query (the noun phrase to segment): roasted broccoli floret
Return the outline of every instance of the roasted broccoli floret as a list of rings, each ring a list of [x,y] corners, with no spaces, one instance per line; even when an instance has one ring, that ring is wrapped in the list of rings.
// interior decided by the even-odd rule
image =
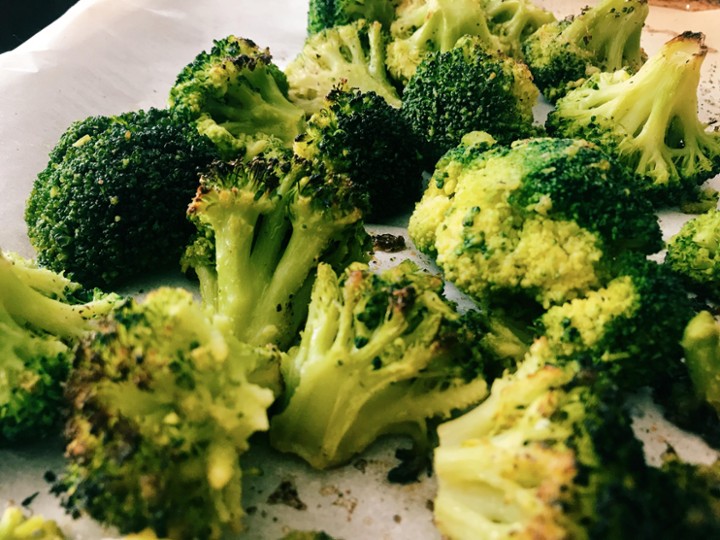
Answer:
[[[361,19],[353,23],[329,28],[307,38],[300,53],[288,64],[284,71],[289,83],[289,93],[290,99],[309,114],[315,113],[325,105],[324,99],[334,87],[341,85],[367,92],[372,91],[383,97],[391,106],[400,107],[400,99],[396,89],[389,80],[385,65],[386,32],[378,21],[372,22]]]
[[[419,199],[422,193],[423,163],[418,141],[412,134],[399,110],[391,106],[380,96],[373,92],[334,88],[327,97],[325,106],[309,119],[306,131],[297,138],[294,145],[295,154],[312,162],[319,162],[330,172],[346,175],[361,189],[367,192],[369,208],[365,215],[365,221],[376,222],[406,211]]]
[[[715,208],[705,213],[688,220],[674,236],[668,241],[665,262],[674,271],[685,279],[687,284],[698,293],[715,301],[720,301],[720,211]]]
[[[403,87],[411,77],[426,55],[433,52],[447,52],[454,48],[458,40],[465,36],[476,36],[479,42],[484,43],[487,52],[495,52],[503,50],[503,45],[500,39],[490,32],[482,0],[400,0],[390,31],[391,38],[388,44],[386,62],[390,75]]]
[[[273,401],[273,392],[248,381],[260,364],[279,360],[279,353],[267,348],[258,349],[234,340],[208,318],[199,303],[185,289],[162,288],[151,291],[143,302],[129,300],[80,344],[65,391],[71,410],[65,431],[67,440],[65,470],[56,478],[51,491],[59,495],[62,504],[71,514],[88,514],[103,524],[115,526],[124,534],[151,528],[159,535],[175,539],[199,539],[220,538],[223,531],[242,529],[240,456],[248,449],[248,438],[255,432],[268,429],[267,409]]]
[[[524,58],[532,72],[535,82],[548,100],[554,102],[595,72],[612,72],[622,69],[635,73],[648,58],[641,46],[641,32],[649,11],[647,0],[599,0],[595,5],[586,8],[575,16],[543,25],[523,43]]]
[[[195,121],[199,131],[210,138],[218,147],[224,159],[234,159],[248,154],[256,140],[271,136],[277,138],[289,147],[295,137],[303,130],[305,113],[288,99],[288,82],[284,74],[274,63],[268,49],[262,49],[250,40],[231,35],[221,40],[215,40],[210,51],[203,51],[179,73],[169,95],[169,102],[172,107],[188,112]]]
[[[389,28],[394,19],[396,6],[401,0],[309,0],[307,31],[309,35],[319,32],[328,28],[349,24],[361,19],[380,22],[384,28]]]
[[[655,470],[646,465],[642,445],[633,435],[630,411],[624,409],[622,396],[611,380],[600,374],[588,372],[572,362],[561,366],[546,362],[545,340],[538,340],[517,372],[494,381],[489,398],[469,412],[438,427],[439,445],[434,454],[434,468],[438,481],[438,492],[434,503],[435,521],[442,535],[450,540],[484,538],[621,539],[684,538],[664,535],[668,531],[681,529],[671,520],[679,517],[681,502],[673,503]],[[668,506],[672,519],[657,510]]]
[[[501,50],[518,59],[522,58],[522,45],[526,39],[542,26],[556,20],[554,14],[529,0],[484,0],[483,6],[488,22],[488,27],[493,34],[499,37],[503,46]]]
[[[463,136],[469,132],[479,130],[485,131],[504,144],[536,134],[538,130],[534,125],[533,108],[537,100],[539,93],[526,66],[510,57],[488,54],[478,38],[468,37],[460,40],[455,48],[447,52],[432,53],[426,56],[404,89],[401,111],[413,132],[425,143],[424,152],[432,164],[443,154],[460,143]]]
[[[583,140],[538,138],[518,141],[510,147],[496,146],[458,166],[457,185],[450,204],[437,207],[444,213],[434,233],[437,261],[449,281],[482,302],[500,301],[509,295],[532,299],[546,308],[555,303],[561,303],[602,285],[608,277],[607,266],[614,256],[625,251],[652,253],[663,247],[657,218],[648,202],[634,193],[632,179],[624,168],[594,145]]]
[[[633,171],[641,179],[641,188],[656,205],[675,205],[701,197],[698,186],[720,171],[720,132],[707,130],[705,125],[699,120],[697,93],[702,64],[707,52],[703,34],[686,32],[669,41],[632,76],[627,70],[596,74],[557,102],[556,107],[548,116],[547,125],[549,131],[557,136],[586,138],[598,144]]]
[[[36,250],[39,263],[88,286],[109,287],[148,273],[170,268],[175,266],[192,230],[185,217],[185,210],[195,191],[199,172],[218,156],[210,140],[198,134],[186,115],[168,110],[150,109],[113,116],[97,116],[74,122],[65,132],[50,154],[48,165],[37,177],[27,203],[25,214],[30,241]]]
[[[5,509],[0,520],[0,540],[66,540],[66,536],[61,531],[56,522],[46,519],[39,515],[26,515],[26,511],[19,507],[14,505],[10,505]]]
[[[720,415],[720,324],[709,311],[703,310],[693,317],[685,328],[682,338],[682,345],[691,382],[697,398],[706,402]]]
[[[69,370],[75,341],[93,328],[95,318],[110,312],[120,299],[114,294],[104,295],[98,291],[86,292],[81,286],[50,270],[38,268],[34,262],[13,254],[0,252],[0,445],[18,441],[44,438],[58,433],[63,413],[63,385]]]
[[[566,361],[576,361],[594,370],[607,372],[623,390],[636,391],[647,385],[658,388],[665,382],[669,383],[686,369],[681,361],[683,353],[681,345],[683,330],[694,314],[693,306],[680,280],[666,267],[641,255],[623,256],[613,264],[613,279],[604,287],[561,305],[552,307],[540,318],[538,326],[541,334],[548,340],[549,348],[556,358]]]
[[[339,278],[329,266],[321,264],[313,289],[308,318],[299,346],[291,351],[282,366],[286,388],[280,413],[271,419],[270,443],[280,451],[296,453],[316,468],[325,468],[344,463],[383,434],[404,434],[412,436],[419,454],[428,450],[427,420],[433,417],[446,417],[455,410],[474,404],[487,395],[487,384],[483,375],[484,359],[479,342],[484,332],[475,317],[459,315],[442,295],[443,282],[439,277],[425,272],[408,260],[377,275],[360,263],[352,264]]]
[[[255,344],[275,343],[283,348],[291,344],[307,312],[307,303],[315,268],[322,259],[342,269],[351,261],[368,259],[369,237],[363,227],[361,208],[366,206],[363,196],[346,176],[329,173],[319,166],[298,158],[259,156],[248,162],[219,163],[203,176],[196,196],[188,210],[190,218],[197,226],[198,232],[183,256],[184,267],[193,269],[198,276],[204,303],[217,313],[227,317],[237,338]]]

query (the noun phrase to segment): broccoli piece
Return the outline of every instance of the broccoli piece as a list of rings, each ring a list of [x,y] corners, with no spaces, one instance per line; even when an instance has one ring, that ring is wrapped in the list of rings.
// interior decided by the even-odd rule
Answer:
[[[333,538],[329,535],[323,531],[304,531],[294,530],[283,536],[281,540],[333,540]]]
[[[46,519],[39,515],[26,516],[24,511],[20,507],[13,505],[9,505],[5,510],[0,518],[0,540],[66,540],[66,537],[59,528],[56,522]]]
[[[290,99],[310,115],[321,109],[325,104],[325,98],[335,86],[341,85],[367,92],[373,91],[384,98],[391,106],[400,107],[400,99],[396,89],[390,81],[385,66],[385,52],[387,36],[381,24],[361,19],[353,23],[329,28],[307,38],[300,52],[287,66],[284,71],[288,81]]]
[[[663,537],[660,526],[651,531],[657,536],[650,536],[642,529],[656,524],[657,505],[646,490],[648,472],[641,443],[633,436],[630,415],[612,382],[598,374],[588,373],[572,362],[563,366],[546,363],[545,341],[540,340],[533,345],[531,352],[515,373],[495,380],[487,400],[471,411],[438,427],[439,445],[435,451],[434,468],[438,481],[438,490],[434,505],[435,521],[443,536],[453,540],[476,538],[648,538]]]
[[[697,292],[715,301],[720,301],[720,211],[715,208],[705,213],[690,219],[681,228],[668,242],[665,263],[674,271],[685,279],[687,284]]]
[[[662,248],[661,233],[657,218],[648,202],[634,193],[632,179],[624,168],[594,145],[582,140],[537,138],[515,142],[511,147],[495,146],[469,162],[467,166],[458,165],[457,184],[450,205],[438,207],[443,213],[434,234],[437,262],[450,282],[483,303],[502,302],[503,297],[532,299],[544,307],[564,302],[602,285],[609,276],[609,264],[615,256],[625,251],[636,251],[647,255]]]
[[[646,385],[662,389],[661,382],[670,383],[686,370],[681,361],[683,354],[681,343],[683,330],[694,314],[693,305],[679,279],[666,267],[641,255],[634,254],[614,263],[613,278],[606,286],[561,305],[551,307],[538,320],[539,331],[548,341],[549,348],[556,358],[566,361],[576,361],[597,371],[606,371],[623,390],[637,391]]]
[[[230,35],[223,39],[214,41],[210,52],[204,51],[197,55],[178,75],[169,95],[169,102],[171,106],[189,113],[201,133],[208,136],[218,147],[224,159],[234,159],[245,155],[256,139],[274,136],[288,147],[304,127],[304,111],[292,103],[288,97],[288,82],[284,74],[272,61],[272,57],[268,49],[262,49],[250,40]]]
[[[463,136],[469,132],[479,130],[486,131],[501,143],[508,144],[514,140],[528,137],[537,133],[538,129],[534,126],[533,107],[537,100],[539,93],[526,66],[510,57],[501,57],[487,53],[481,42],[475,37],[468,37],[460,40],[455,48],[447,52],[431,53],[420,63],[414,75],[408,82],[403,94],[401,111],[412,131],[425,143],[424,152],[432,164],[446,152],[460,143]]]
[[[185,218],[185,210],[197,187],[198,173],[218,156],[212,143],[198,133],[185,115],[170,110],[150,109],[113,116],[94,116],[73,123],[64,133],[50,154],[48,166],[38,174],[27,202],[25,214],[29,238],[37,253],[39,263],[87,286],[102,287],[115,286],[139,276],[175,266],[193,230]]]
[[[547,127],[552,134],[569,137],[581,137],[595,142],[637,174],[640,180],[640,187],[656,205],[674,205],[703,196],[697,186],[720,171],[720,132],[706,130],[697,113],[697,92],[701,67],[707,51],[702,34],[685,32],[664,44],[660,51],[651,57],[636,74],[630,75],[627,70],[592,75],[583,85],[569,92],[557,102],[556,107],[548,116]]]
[[[572,88],[577,86],[593,73],[602,72],[612,72],[623,69],[634,73],[646,62],[647,56],[641,47],[641,32],[649,11],[648,0],[599,0],[595,5],[586,8],[580,13],[560,21],[551,22],[542,26],[523,42],[523,54],[536,83],[549,102],[555,102]]]
[[[374,92],[335,88],[326,97],[326,106],[309,119],[306,131],[297,138],[294,145],[295,154],[310,161],[321,162],[328,171],[346,175],[368,194],[369,208],[365,215],[365,221],[379,221],[408,210],[422,193],[423,163],[416,141],[399,111]]]
[[[234,340],[210,320],[188,290],[162,287],[149,293],[143,302],[128,300],[103,322],[99,329],[80,343],[65,393],[71,409],[66,428],[66,468],[54,481],[51,491],[60,496],[61,503],[73,516],[86,513],[103,524],[117,527],[123,535],[150,528],[160,536],[178,539],[220,538],[223,531],[242,529],[241,472],[239,457],[247,450],[249,435],[268,428],[267,409],[273,401],[273,392],[249,381],[258,366],[272,360],[279,364],[279,353],[267,348],[258,349]]]
[[[361,19],[380,22],[384,28],[389,28],[395,16],[395,9],[400,0],[309,0],[307,31],[309,35],[317,33],[329,28],[349,24]]]
[[[709,404],[720,416],[720,325],[709,311],[703,310],[694,316],[685,327],[682,337],[682,345],[685,357],[685,361],[693,388],[697,398]]]
[[[282,368],[286,389],[280,413],[271,419],[270,442],[279,451],[296,453],[315,468],[326,468],[344,463],[383,434],[405,434],[413,437],[418,455],[428,450],[427,420],[433,417],[446,417],[455,410],[476,403],[487,395],[487,384],[483,375],[484,357],[478,342],[484,332],[475,318],[460,316],[441,294],[443,283],[439,277],[423,271],[407,260],[379,275],[371,272],[365,264],[352,264],[339,278],[328,265],[320,265],[313,289],[308,318],[300,343],[284,360]]]
[[[498,36],[503,46],[503,50],[508,54],[519,59],[523,57],[522,46],[525,40],[539,28],[544,25],[555,21],[556,19],[553,13],[535,4],[530,0],[484,0],[483,6],[488,22],[488,26],[491,33]]]
[[[88,295],[79,285],[52,271],[37,267],[36,263],[14,254],[0,252],[0,388],[0,445],[45,437],[57,432],[63,413],[63,385],[68,373],[72,358],[72,348],[77,339],[94,327],[94,319],[112,310],[120,299],[114,294],[105,295],[97,291]]]
[[[196,239],[190,243],[183,257],[185,269],[193,269],[199,278],[203,301],[208,307],[229,320],[235,336],[240,340],[259,345],[272,342],[284,349],[291,344],[304,320],[315,267],[322,260],[342,269],[351,261],[367,259],[371,241],[363,226],[361,209],[367,205],[362,196],[345,176],[332,174],[299,158],[258,156],[248,162],[219,163],[201,177],[201,185],[187,212],[198,229]]]

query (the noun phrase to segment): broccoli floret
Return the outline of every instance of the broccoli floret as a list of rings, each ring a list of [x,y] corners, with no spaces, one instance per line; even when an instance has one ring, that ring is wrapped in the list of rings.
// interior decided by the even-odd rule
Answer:
[[[368,194],[369,208],[365,215],[365,221],[379,221],[406,211],[419,199],[422,192],[423,161],[418,150],[419,144],[413,136],[399,110],[391,106],[380,96],[373,92],[334,88],[326,98],[326,105],[309,119],[306,131],[295,140],[294,152],[301,157],[314,162],[320,162],[328,171],[346,175]]]
[[[684,352],[685,360],[695,394],[701,400],[705,401],[714,408],[718,415],[720,415],[720,325],[709,311],[703,310],[693,317],[686,326],[682,338],[682,345]]]
[[[57,433],[63,413],[63,387],[71,362],[73,345],[78,338],[93,328],[94,319],[112,310],[120,298],[114,294],[104,295],[97,291],[87,299],[81,286],[50,270],[38,268],[34,262],[13,254],[0,254],[0,360],[0,444],[46,437]]]
[[[511,58],[488,54],[478,38],[468,37],[460,40],[455,48],[447,52],[431,53],[420,63],[414,75],[408,82],[403,94],[401,111],[410,127],[425,144],[424,153],[433,164],[444,153],[460,143],[463,136],[469,132],[479,130],[486,131],[501,143],[508,144],[514,140],[528,137],[537,133],[537,129],[534,125],[533,109],[539,94],[525,65]]]
[[[386,65],[391,76],[400,86],[405,86],[427,54],[435,52],[445,53],[454,48],[459,39],[465,36],[475,36],[479,42],[484,44],[487,51],[494,52],[503,50],[503,45],[499,38],[490,32],[483,6],[483,0],[401,0],[396,10],[396,16],[390,28],[391,39],[387,47]]]
[[[361,19],[380,22],[384,28],[389,28],[394,19],[396,6],[401,0],[309,0],[307,31],[309,35],[332,27],[346,25]]]
[[[636,391],[647,385],[660,388],[663,380],[669,382],[685,370],[681,360],[683,352],[680,344],[685,326],[694,314],[693,305],[679,279],[666,267],[641,255],[623,256],[621,261],[614,263],[614,278],[604,287],[561,305],[552,307],[540,318],[538,326],[542,335],[546,337],[555,357],[564,360],[577,361],[597,371],[606,371],[621,388]]]
[[[276,137],[289,147],[294,139],[304,128],[304,111],[292,103],[288,97],[288,82],[284,74],[273,62],[269,50],[260,48],[250,40],[231,35],[223,39],[214,41],[210,52],[203,51],[179,73],[169,95],[169,102],[172,107],[188,112],[195,122],[200,133],[208,136],[218,147],[224,159],[234,159],[245,155],[256,139],[271,136]]]
[[[575,16],[543,25],[523,43],[524,57],[533,75],[535,82],[548,100],[554,102],[595,72],[612,72],[622,69],[635,73],[643,64],[648,57],[640,46],[642,28],[649,12],[648,0],[601,0]]]
[[[283,349],[291,344],[307,312],[307,305],[314,269],[321,260],[343,269],[351,261],[367,259],[370,240],[363,226],[361,209],[367,204],[346,176],[329,174],[322,168],[299,158],[259,156],[248,162],[219,163],[201,177],[201,185],[187,212],[198,229],[196,240],[190,244],[183,257],[184,268],[193,268],[199,279],[204,303],[217,313],[227,317],[237,338],[255,344],[275,343]]]
[[[175,266],[192,230],[185,217],[185,210],[196,189],[199,172],[218,156],[210,141],[198,133],[186,115],[167,110],[151,109],[112,116],[94,116],[72,123],[50,154],[48,166],[37,176],[24,213],[30,240],[37,252],[39,263],[86,285],[102,287],[114,286],[139,276]]]
[[[407,260],[379,275],[359,263],[352,265],[339,278],[328,265],[320,265],[313,289],[308,318],[299,346],[288,355],[282,366],[286,389],[282,412],[271,419],[270,438],[272,446],[282,451],[295,453],[317,468],[325,468],[344,463],[383,434],[406,434],[412,437],[420,454],[428,449],[427,420],[433,417],[446,417],[454,410],[476,403],[487,394],[487,384],[483,375],[484,357],[478,342],[483,332],[475,319],[459,315],[441,295],[443,283],[439,277],[423,271]]]
[[[506,53],[516,58],[523,58],[522,45],[526,39],[542,26],[556,20],[554,14],[529,0],[484,0],[483,6],[488,22],[488,26],[491,32],[499,37]]]
[[[668,241],[665,262],[674,271],[685,279],[688,285],[697,292],[715,301],[720,301],[720,211],[715,208],[705,213],[688,220],[674,236]]]
[[[288,65],[284,71],[290,86],[289,93],[290,99],[309,114],[315,113],[324,106],[326,97],[334,87],[341,85],[367,92],[373,91],[384,98],[388,103],[395,107],[400,107],[400,99],[396,89],[388,78],[385,66],[386,33],[381,24],[361,19],[353,23],[329,28],[307,38],[300,52]]]
[[[602,285],[607,279],[607,266],[612,257],[627,250],[653,254],[662,247],[661,231],[656,216],[646,199],[635,196],[632,179],[624,168],[594,145],[583,140],[538,138],[518,141],[510,147],[496,146],[458,171],[455,193],[435,231],[435,245],[437,260],[447,279],[478,300],[491,303],[509,294],[533,299],[545,307],[566,301]]]
[[[10,505],[5,510],[0,518],[0,540],[66,540],[66,536],[62,532],[55,521],[46,519],[42,516],[38,515],[32,515],[28,516],[22,508],[14,505]]]
[[[161,288],[151,291],[142,303],[129,299],[91,335],[81,342],[65,392],[71,409],[66,428],[66,468],[55,480],[51,491],[59,495],[62,505],[74,515],[87,513],[101,523],[117,527],[122,534],[140,531],[149,527],[161,536],[179,539],[220,538],[223,531],[242,529],[240,456],[247,450],[249,435],[268,428],[267,409],[273,400],[273,392],[248,381],[258,365],[271,361],[279,363],[279,353],[267,348],[257,349],[233,339],[209,319],[191,293],[183,289]]]
[[[547,125],[549,131],[559,136],[586,138],[598,144],[637,174],[641,182],[641,188],[656,205],[674,205],[700,197],[698,186],[706,180],[720,172],[720,132],[707,130],[698,117],[697,92],[701,67],[707,52],[703,34],[686,32],[670,40],[632,76],[626,70],[596,74],[557,102],[556,107],[548,116]]]

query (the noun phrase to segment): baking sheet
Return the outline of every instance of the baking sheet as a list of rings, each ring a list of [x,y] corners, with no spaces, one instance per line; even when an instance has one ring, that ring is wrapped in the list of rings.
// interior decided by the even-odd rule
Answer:
[[[216,39],[232,33],[253,39],[259,46],[268,46],[281,67],[299,50],[305,35],[306,0],[214,0],[199,2],[191,0],[81,0],[61,19],[13,51],[0,56],[0,248],[33,256],[23,221],[24,202],[37,172],[44,168],[48,153],[62,132],[74,120],[97,114],[114,114],[151,106],[165,106],[168,90],[181,68]],[[433,477],[408,486],[389,485],[383,476],[394,463],[393,452],[404,440],[383,439],[350,465],[327,473],[313,471],[295,458],[279,455],[269,449],[261,435],[245,459],[245,505],[248,511],[246,532],[235,538],[275,540],[291,529],[322,529],[344,540],[408,538],[434,540],[440,537],[433,527],[430,506],[434,493]],[[19,502],[38,492],[31,510],[56,519],[70,538],[94,540],[113,535],[87,519],[76,521],[63,514],[42,478],[46,470],[60,470],[63,461],[61,442],[46,442],[41,445],[0,450],[0,506],[9,499]],[[650,54],[669,38],[683,30],[704,31],[710,51],[705,63],[700,95],[701,117],[710,123],[720,118],[719,54],[720,42],[720,11],[693,12],[652,6],[645,31],[644,46]],[[637,421],[637,430],[647,442],[652,461],[670,441],[685,458],[708,462],[715,455],[696,440],[665,426],[655,411],[642,402],[641,409],[648,411]],[[268,503],[268,498],[285,481],[299,490],[297,507]],[[560,17],[576,12],[586,3],[575,0],[548,0],[541,2]],[[663,212],[662,221],[666,237],[674,233],[686,217],[676,212]],[[374,264],[381,266],[415,253],[410,251],[394,255],[380,254]],[[373,226],[373,231],[405,234],[403,229]]]

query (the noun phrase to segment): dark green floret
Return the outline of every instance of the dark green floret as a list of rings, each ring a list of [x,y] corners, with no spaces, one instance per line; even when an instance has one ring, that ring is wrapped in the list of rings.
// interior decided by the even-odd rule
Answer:
[[[395,16],[395,7],[401,0],[309,0],[307,31],[309,35],[316,33],[331,27],[349,24],[360,19],[364,19],[371,22],[376,21],[380,22],[384,28],[389,28]]]
[[[600,0],[595,4],[586,8],[582,12],[560,21],[551,22],[542,26],[523,43],[524,58],[532,72],[535,82],[548,100],[554,102],[595,72],[612,72],[622,69],[635,73],[648,58],[641,47],[641,33],[649,11],[647,0]]]
[[[422,189],[423,162],[418,149],[419,143],[413,136],[399,110],[390,105],[377,93],[337,88],[327,96],[325,106],[310,118],[305,132],[296,139],[294,149],[296,154],[310,161],[321,163],[329,171],[346,175],[361,189],[367,192],[369,208],[365,215],[365,221],[375,222],[407,211],[420,196]]]
[[[257,139],[263,140],[274,136],[288,147],[303,128],[304,112],[288,100],[288,83],[284,74],[273,62],[269,50],[260,48],[251,40],[230,35],[223,39],[214,41],[210,52],[203,51],[179,73],[169,95],[169,102],[171,106],[189,113],[200,132],[208,137],[217,145],[224,159],[232,159],[255,154]]]
[[[460,40],[456,47],[447,52],[429,54],[420,64],[404,90],[401,111],[413,131],[425,143],[423,148],[428,160],[432,165],[444,153],[460,143],[463,136],[469,132],[479,130],[486,131],[502,144],[508,144],[514,140],[529,137],[539,132],[534,125],[533,109],[539,94],[525,65],[511,58],[490,54],[478,38],[468,38]]]
[[[25,216],[30,240],[38,255],[38,263],[89,286],[110,286],[175,266],[192,230],[185,218],[185,210],[197,187],[199,172],[218,156],[210,141],[199,134],[186,115],[170,110],[150,109],[113,116],[95,116],[73,123],[62,136],[50,154],[47,167],[39,173],[27,202]]]

